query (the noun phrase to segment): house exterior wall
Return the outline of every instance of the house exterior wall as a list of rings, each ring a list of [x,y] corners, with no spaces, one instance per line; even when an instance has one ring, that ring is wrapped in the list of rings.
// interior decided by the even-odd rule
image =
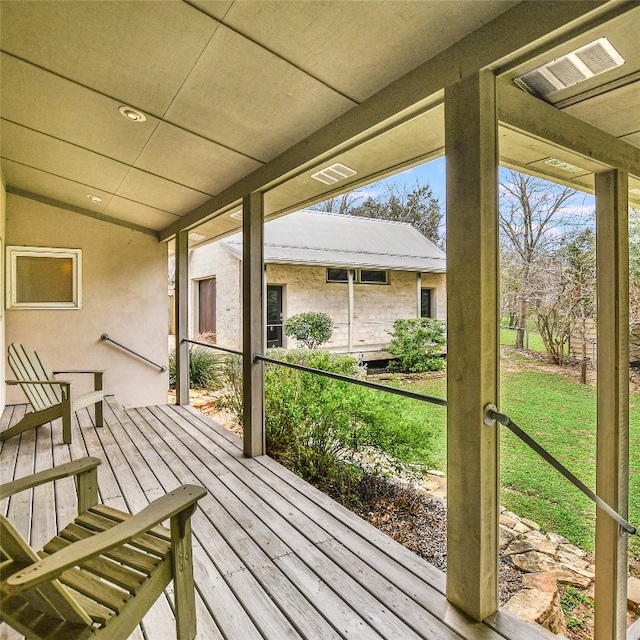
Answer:
[[[218,243],[213,243],[203,247],[197,248],[191,252],[189,260],[189,276],[191,280],[191,302],[189,306],[189,324],[191,335],[195,336],[199,334],[198,317],[199,308],[198,291],[198,281],[216,276],[216,342],[221,346],[233,349],[242,350],[241,310],[242,304],[242,279],[241,262],[226,250]]]
[[[417,292],[417,277],[415,272],[389,271],[389,284],[354,284],[353,341],[353,351],[385,345],[389,342],[389,333],[395,320],[399,318],[417,317],[418,313]],[[326,283],[326,267],[300,265],[268,264],[266,274],[267,284],[284,285],[284,317],[287,318],[298,313],[309,311],[326,312],[334,321],[334,330],[331,340],[325,345],[329,348],[346,349],[348,345],[348,285],[344,283]],[[446,274],[422,274],[422,287],[434,289],[434,316],[444,320],[446,316]],[[295,341],[289,339],[284,346],[290,348],[295,347]]]
[[[4,288],[4,257],[5,235],[6,201],[6,185],[3,173],[0,169],[0,275],[0,354],[6,353],[5,330]],[[0,357],[0,414],[4,409],[6,402],[6,387],[5,383],[6,377],[6,366],[4,357]]]
[[[155,237],[11,194],[7,196],[6,225],[6,245],[80,248],[83,252],[83,305],[81,309],[58,310],[6,309],[6,343],[22,342],[45,354],[53,369],[106,369],[104,384],[106,393],[114,393],[124,405],[131,406],[155,404],[167,402],[168,374],[128,354],[112,344],[101,341],[100,336],[104,333],[158,363],[168,365],[167,316],[167,246],[158,242]],[[73,381],[73,394],[88,390],[93,381],[91,376],[68,376]],[[6,393],[9,402],[25,402],[20,389],[12,388]]]
[[[191,302],[189,306],[191,335],[195,336],[199,333],[198,320],[198,281],[216,276],[216,341],[220,346],[242,350],[242,318],[242,263],[218,242],[191,251],[189,262],[189,275],[191,282]],[[327,283],[325,266],[278,264],[269,263],[266,267],[265,284],[283,286],[283,319],[308,311],[326,312],[335,324],[332,337],[325,347],[345,351],[348,347],[348,285],[344,283]],[[389,284],[354,284],[354,314],[353,351],[376,349],[388,344],[394,319],[415,317],[419,314],[416,272],[389,271]],[[442,273],[422,273],[420,287],[432,289],[432,315],[442,320],[446,320],[446,275]],[[284,348],[296,348],[295,340],[284,337]]]

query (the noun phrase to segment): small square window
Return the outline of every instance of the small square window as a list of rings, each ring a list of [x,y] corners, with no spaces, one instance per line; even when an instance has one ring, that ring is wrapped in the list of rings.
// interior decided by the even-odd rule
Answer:
[[[327,268],[326,273],[326,281],[329,282],[345,283],[348,282],[348,269]]]
[[[372,270],[360,270],[359,275],[359,282],[363,283],[384,284],[388,283],[388,271]]]
[[[7,293],[6,308],[43,309],[77,309],[82,307],[82,250],[41,247],[27,247],[9,246],[7,250],[6,285]]]

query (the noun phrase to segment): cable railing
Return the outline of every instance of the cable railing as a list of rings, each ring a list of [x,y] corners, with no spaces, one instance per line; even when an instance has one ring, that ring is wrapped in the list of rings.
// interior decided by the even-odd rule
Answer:
[[[492,425],[497,422],[505,427],[540,456],[585,495],[620,525],[620,535],[628,534],[637,536],[638,530],[601,498],[591,490],[576,476],[517,425],[506,414],[500,413],[495,405],[490,404],[485,407],[484,413],[486,425]],[[254,354],[253,358],[254,362],[264,362],[322,376],[397,395],[446,407],[448,401],[444,398],[430,395],[390,386],[298,364],[271,358],[262,354]],[[237,355],[243,355],[242,352],[209,343],[186,340],[182,341],[209,347]]]
[[[159,364],[140,354],[135,351],[111,338],[108,334],[105,333],[101,335],[101,340],[110,342],[114,344],[122,349],[148,363],[163,372],[167,370],[167,366]]]
[[[604,511],[620,525],[621,531],[633,535],[638,533],[637,528],[632,525],[590,489],[571,472],[516,424],[505,414],[498,412],[495,405],[490,404],[485,407],[485,424],[491,425],[497,422],[509,429],[513,434],[532,449]]]

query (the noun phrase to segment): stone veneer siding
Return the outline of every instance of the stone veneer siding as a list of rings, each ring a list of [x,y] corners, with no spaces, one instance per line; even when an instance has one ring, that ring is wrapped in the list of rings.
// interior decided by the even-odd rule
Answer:
[[[344,283],[326,283],[326,267],[309,265],[267,264],[266,284],[283,286],[283,314],[285,319],[295,314],[308,311],[328,312],[334,323],[333,335],[326,347],[345,351],[348,345],[348,285]],[[418,314],[416,272],[389,271],[389,284],[354,284],[354,321],[353,344],[354,351],[378,348],[388,343],[390,330],[396,318],[414,317]],[[198,333],[197,299],[198,295],[198,280],[216,275],[217,301],[216,320],[218,345],[241,350],[241,262],[218,244],[192,252],[189,266],[194,303],[190,307],[190,324],[194,336]],[[446,274],[424,273],[422,277],[422,288],[432,288],[432,314],[442,320],[446,320]],[[294,341],[285,337],[285,347],[292,348],[296,346]]]

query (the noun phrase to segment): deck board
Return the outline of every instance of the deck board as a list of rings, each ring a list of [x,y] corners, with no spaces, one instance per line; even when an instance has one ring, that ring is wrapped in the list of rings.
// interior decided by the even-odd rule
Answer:
[[[209,490],[193,517],[195,578],[199,639],[203,640],[366,639],[485,640],[547,638],[551,635],[502,612],[485,624],[472,621],[446,602],[444,574],[266,456],[246,460],[239,439],[194,409],[169,405],[125,409],[112,397],[107,397],[104,411],[105,427],[95,428],[91,410],[79,411],[71,445],[58,444],[59,424],[47,425],[0,443],[0,467],[2,482],[90,454],[103,459],[98,471],[101,502],[118,509],[138,511],[154,499],[184,483],[202,484]],[[37,547],[75,515],[73,480],[67,479],[0,502],[0,511],[6,514]],[[135,640],[175,638],[170,587],[131,636]],[[16,422],[24,413],[24,406],[9,406],[0,420],[0,430]],[[4,624],[0,624],[0,640],[20,638]]]

